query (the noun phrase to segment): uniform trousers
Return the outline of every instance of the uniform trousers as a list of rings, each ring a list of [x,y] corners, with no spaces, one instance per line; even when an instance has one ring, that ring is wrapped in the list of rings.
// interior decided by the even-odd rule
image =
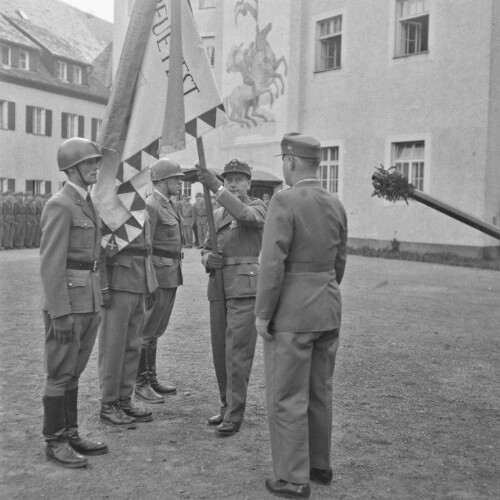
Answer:
[[[185,245],[189,247],[192,247],[193,243],[193,228],[191,224],[183,224],[182,227],[182,232]]]
[[[13,223],[4,223],[4,248],[8,249],[12,249],[14,246],[14,242],[15,224]]]
[[[4,225],[3,221],[1,222],[0,223],[0,248],[3,248],[4,246]],[[1,210],[1,206],[0,208]]]
[[[219,301],[210,301],[211,336],[214,365],[223,409],[225,421],[234,422],[242,422],[246,405],[247,390],[254,357],[257,336],[254,313],[255,297],[226,299],[226,318],[227,326],[225,332],[222,328]]]
[[[203,245],[206,238],[208,226],[207,223],[207,218],[205,217],[199,217],[197,221],[197,233],[199,246]]]
[[[171,288],[157,288],[155,292],[156,296],[156,300],[152,308],[148,311],[146,311],[144,327],[142,339],[142,348],[144,349],[150,346],[156,346],[157,340],[165,331],[168,325],[176,298],[177,287]]]
[[[51,319],[48,312],[44,310],[43,315],[45,330],[45,367],[47,375],[44,392],[45,396],[53,397],[64,396],[65,392],[77,388],[80,375],[84,371],[92,351],[95,341],[100,320],[100,313],[72,313],[74,324],[74,332],[72,340],[66,343],[61,343],[55,340]]]
[[[339,343],[339,329],[330,331],[303,333],[273,332],[274,341],[264,341],[264,359],[267,409],[274,471],[276,478],[293,483],[302,484],[309,482],[310,467],[327,470],[331,468],[330,461],[332,425],[332,383],[336,355]]]
[[[101,404],[108,404],[131,396],[135,386],[140,356],[145,310],[145,294],[114,290],[110,290],[111,306],[104,310],[104,317],[99,329],[98,352],[99,377],[101,392]]]

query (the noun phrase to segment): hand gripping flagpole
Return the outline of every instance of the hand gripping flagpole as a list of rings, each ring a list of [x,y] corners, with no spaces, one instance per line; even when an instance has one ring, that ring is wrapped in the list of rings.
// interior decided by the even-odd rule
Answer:
[[[210,191],[208,187],[203,185],[209,229],[211,237],[212,252],[219,255],[219,251],[216,232],[214,217]],[[226,315],[225,298],[222,268],[214,268],[215,275],[217,294],[219,301],[219,311],[222,328],[225,332],[226,326]],[[200,170],[207,170],[203,141],[202,137],[198,137],[196,138],[199,161],[199,165],[195,166]]]

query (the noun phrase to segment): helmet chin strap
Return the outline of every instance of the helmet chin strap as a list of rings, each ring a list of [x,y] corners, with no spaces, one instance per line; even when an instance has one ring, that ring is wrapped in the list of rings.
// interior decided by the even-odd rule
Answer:
[[[75,168],[83,184],[87,187],[91,184],[86,181],[81,173],[80,169],[80,165],[79,164],[75,166]]]

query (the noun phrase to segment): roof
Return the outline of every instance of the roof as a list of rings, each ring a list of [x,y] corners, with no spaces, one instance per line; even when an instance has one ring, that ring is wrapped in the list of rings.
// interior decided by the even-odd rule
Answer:
[[[69,95],[98,102],[106,103],[109,97],[110,75],[112,50],[113,24],[73,7],[59,0],[0,0],[0,38],[12,44],[23,45],[34,50],[42,48],[53,56],[92,67],[93,71],[89,75],[87,86],[59,80],[43,65],[43,59],[37,66],[37,71],[27,71],[14,68],[0,68],[0,80],[57,93]]]
[[[0,42],[6,42],[22,46],[32,50],[40,51],[40,49],[37,45],[24,35],[17,29],[12,26],[7,20],[0,16]]]
[[[75,51],[91,64],[94,60],[113,39],[113,24],[90,14],[86,13],[59,0],[0,0],[0,13],[7,15],[17,21],[24,21],[16,11],[24,12],[31,23],[50,32],[67,41]]]

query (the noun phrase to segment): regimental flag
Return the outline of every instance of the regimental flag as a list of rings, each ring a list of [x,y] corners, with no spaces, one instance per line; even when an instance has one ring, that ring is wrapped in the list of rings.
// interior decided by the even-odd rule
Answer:
[[[115,80],[98,141],[105,148],[98,181],[91,194],[104,223],[102,245],[110,256],[126,246],[140,234],[144,225],[146,192],[149,179],[149,166],[158,158],[185,147],[186,139],[198,138],[226,122],[227,117],[217,89],[208,57],[187,0],[136,0],[134,5]]]

